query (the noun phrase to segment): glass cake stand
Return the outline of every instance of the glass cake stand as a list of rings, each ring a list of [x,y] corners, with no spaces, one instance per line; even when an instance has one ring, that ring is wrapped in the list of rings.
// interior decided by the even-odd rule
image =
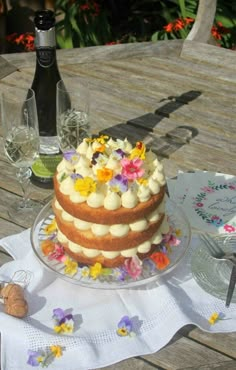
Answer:
[[[95,279],[94,275],[90,274],[91,266],[81,265],[76,263],[76,272],[72,275],[65,270],[65,263],[51,258],[50,255],[45,256],[42,251],[41,246],[44,241],[49,241],[49,244],[53,242],[58,245],[56,235],[56,230],[52,228],[54,216],[50,201],[40,212],[36,218],[31,231],[31,242],[35,255],[45,268],[50,270],[60,277],[72,283],[78,284],[86,287],[102,289],[115,289],[135,287],[152,282],[175,268],[185,255],[189,247],[191,236],[191,230],[187,218],[181,208],[177,206],[174,202],[168,199],[166,203],[166,212],[170,226],[172,231],[170,239],[167,244],[163,242],[161,244],[163,253],[168,253],[169,264],[163,269],[158,269],[152,259],[148,258],[143,261],[141,265],[141,274],[135,279],[128,274],[124,266],[117,268],[103,268]],[[50,233],[50,228],[52,229]]]

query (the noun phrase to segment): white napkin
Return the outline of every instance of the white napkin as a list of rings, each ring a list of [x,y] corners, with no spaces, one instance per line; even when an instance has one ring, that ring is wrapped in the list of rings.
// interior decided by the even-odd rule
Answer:
[[[26,364],[28,357],[27,353],[28,349],[36,351],[54,344],[64,346],[63,356],[54,360],[48,368],[67,370],[94,369],[110,365],[130,357],[152,353],[157,351],[167,344],[176,332],[185,325],[194,324],[206,331],[213,332],[231,332],[236,331],[236,304],[231,304],[230,308],[225,308],[224,301],[211,296],[200,288],[192,277],[190,268],[191,252],[197,246],[198,238],[194,236],[188,253],[179,265],[174,270],[155,282],[148,285],[130,289],[102,290],[87,288],[62,280],[44,268],[36,258],[31,248],[29,237],[29,229],[23,233],[2,239],[0,244],[17,259],[4,265],[0,268],[0,280],[10,279],[16,271],[23,270],[32,272],[32,278],[25,292],[29,305],[29,315],[23,319],[19,319],[6,315],[1,309],[0,316],[0,327],[2,339],[1,364],[3,370],[25,370],[33,367]],[[70,335],[57,335],[53,330],[52,310],[59,307],[65,310],[70,309],[75,319],[76,324],[74,333]],[[125,314],[135,323],[135,336],[119,337],[116,332],[118,323]],[[208,321],[213,312],[221,312],[227,320],[220,320],[214,325],[210,325]]]

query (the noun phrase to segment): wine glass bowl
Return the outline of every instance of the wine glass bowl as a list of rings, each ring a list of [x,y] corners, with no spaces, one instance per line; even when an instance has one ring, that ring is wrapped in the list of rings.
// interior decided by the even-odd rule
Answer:
[[[56,102],[57,122],[57,134],[60,148],[62,152],[72,149],[76,149],[83,139],[89,136],[89,108],[90,98],[88,85],[85,80],[78,78],[65,78],[57,82],[57,98]]]
[[[38,205],[36,202],[32,202],[28,197],[28,192],[31,174],[31,166],[39,155],[39,137],[37,111],[34,90],[27,88],[8,88],[1,94],[1,117],[3,136],[3,143],[6,156],[9,161],[16,169],[16,177],[21,187],[23,195],[21,201],[13,204],[9,209],[10,216],[15,219],[18,217],[30,217],[30,213],[29,211]]]

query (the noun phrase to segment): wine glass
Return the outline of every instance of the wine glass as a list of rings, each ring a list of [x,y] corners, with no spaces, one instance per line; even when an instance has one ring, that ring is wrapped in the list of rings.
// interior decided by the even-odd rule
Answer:
[[[78,77],[74,78],[67,77],[69,78],[64,78],[57,83],[57,97],[56,101],[57,121],[57,134],[60,148],[62,152],[72,149],[76,149],[78,145],[82,142],[82,140],[90,135],[89,120],[89,115],[90,97],[88,83],[83,79]]]
[[[40,204],[29,199],[28,195],[31,173],[31,166],[39,154],[39,138],[38,121],[35,97],[34,90],[27,88],[8,88],[1,94],[1,119],[3,135],[3,143],[6,156],[12,165],[16,167],[16,177],[22,189],[22,197],[20,201],[11,205],[9,208],[9,213],[12,219],[16,220],[32,220],[32,218],[40,208]]]

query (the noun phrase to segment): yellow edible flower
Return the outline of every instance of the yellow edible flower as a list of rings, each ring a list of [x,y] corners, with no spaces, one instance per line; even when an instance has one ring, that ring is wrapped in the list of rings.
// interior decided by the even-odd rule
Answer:
[[[77,262],[74,261],[68,257],[67,258],[64,263],[65,264],[65,268],[64,270],[65,274],[72,275],[73,275],[78,272],[78,267]]]
[[[58,357],[57,358],[62,356],[62,347],[58,345],[53,345],[49,347],[51,348],[50,349],[54,357]]]
[[[136,181],[138,181],[138,183],[145,186],[148,185],[148,180],[144,178],[140,178]]]
[[[215,323],[219,318],[219,313],[215,312],[210,316],[210,319],[209,317],[208,322],[212,325],[216,324]]]
[[[76,179],[74,186],[75,190],[79,192],[81,195],[86,197],[87,196],[93,192],[97,191],[96,190],[96,183],[92,178],[88,177],[83,177],[85,178],[80,178]]]
[[[129,159],[139,158],[143,160],[145,159],[146,148],[144,144],[142,142],[138,141],[136,144],[135,148],[132,149],[130,154]]]
[[[67,323],[61,323],[63,324],[54,326],[54,331],[59,334],[62,333],[72,333],[73,331],[73,326]]]
[[[56,231],[57,230],[57,226],[55,218],[54,217],[50,224],[46,225],[44,229],[44,230],[46,234],[50,234]]]
[[[102,270],[102,265],[99,263],[95,263],[95,265],[90,267],[90,276],[94,279],[95,279],[101,274]]]
[[[182,232],[181,229],[175,229],[176,238],[177,237],[181,237],[182,236]]]
[[[107,143],[106,142],[109,138],[109,136],[105,135],[101,135],[101,136],[95,139],[98,143],[103,144]]]
[[[113,170],[112,170],[108,168],[104,167],[105,168],[99,169],[97,171],[97,176],[98,180],[102,182],[106,182],[112,179],[113,175]]]

